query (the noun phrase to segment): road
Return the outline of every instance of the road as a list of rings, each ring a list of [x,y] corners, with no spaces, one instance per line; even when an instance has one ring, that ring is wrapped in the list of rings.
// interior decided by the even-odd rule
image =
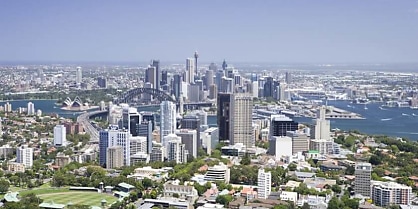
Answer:
[[[86,133],[90,135],[90,141],[93,142],[98,142],[99,140],[99,135],[100,127],[97,126],[91,123],[89,118],[93,115],[98,114],[100,114],[105,112],[107,111],[94,111],[92,112],[87,112],[82,114],[77,117],[77,122],[81,124],[83,127]]]

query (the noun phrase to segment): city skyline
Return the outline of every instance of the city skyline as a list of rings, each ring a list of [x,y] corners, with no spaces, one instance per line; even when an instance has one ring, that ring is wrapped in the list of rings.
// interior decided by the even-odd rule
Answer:
[[[418,1],[392,1],[388,0],[372,1],[328,1],[322,0],[313,2],[307,1],[265,1],[257,4],[251,1],[221,1],[201,2],[187,1],[129,2],[121,4],[115,2],[81,1],[62,2],[46,1],[38,2],[24,1],[0,2],[0,25],[4,30],[1,41],[0,61],[5,62],[146,62],[152,59],[159,59],[165,62],[180,62],[188,57],[192,57],[195,50],[199,52],[199,63],[219,62],[225,58],[231,62],[308,63],[408,63],[417,62],[415,56],[418,52],[418,27]]]

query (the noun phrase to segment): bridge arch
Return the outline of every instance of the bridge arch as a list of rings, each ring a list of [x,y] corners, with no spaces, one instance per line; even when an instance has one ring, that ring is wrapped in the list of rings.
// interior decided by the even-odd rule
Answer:
[[[124,103],[129,103],[137,96],[145,93],[148,94],[152,95],[160,101],[170,101],[176,103],[178,102],[172,97],[163,91],[157,89],[151,88],[133,88],[135,89],[131,89],[126,92],[123,93],[116,99],[113,101],[117,104]]]

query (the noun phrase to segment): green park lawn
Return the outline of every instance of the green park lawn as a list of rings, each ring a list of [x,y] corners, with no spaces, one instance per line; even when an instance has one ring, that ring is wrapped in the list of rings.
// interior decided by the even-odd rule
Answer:
[[[94,192],[72,191],[65,191],[67,192],[62,192],[48,193],[40,194],[37,196],[43,200],[43,202],[50,203],[68,204],[68,203],[85,205],[94,206],[100,206],[103,199],[107,200],[107,205],[111,204],[117,200],[117,198],[113,196],[106,194]]]
[[[56,203],[63,204],[67,205],[68,203],[85,205],[96,206],[100,206],[103,199],[107,200],[107,205],[111,204],[117,200],[117,198],[111,195],[107,194],[87,191],[77,191],[71,190],[67,187],[59,188],[45,187],[41,187],[32,189],[21,190],[17,188],[13,188],[12,192],[13,191],[18,191],[19,195],[23,195],[33,193],[43,200],[43,202],[50,203]]]

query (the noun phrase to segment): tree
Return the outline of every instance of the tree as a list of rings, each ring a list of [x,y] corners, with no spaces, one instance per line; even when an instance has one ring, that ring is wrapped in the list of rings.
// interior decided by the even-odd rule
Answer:
[[[230,195],[218,195],[216,199],[216,203],[222,204],[226,207],[227,207],[229,203],[233,200],[233,197]]]
[[[379,156],[373,155],[372,155],[369,160],[369,164],[370,163],[373,165],[379,165],[383,162],[381,162],[381,158],[377,157]]]
[[[344,207],[344,204],[336,197],[332,197],[328,204],[328,205],[327,209],[340,209]]]
[[[5,193],[9,190],[10,184],[7,180],[3,179],[1,179],[0,182],[0,193]]]
[[[245,155],[242,159],[240,163],[242,165],[249,165],[251,163],[251,159],[249,155],[247,154],[245,154]]]
[[[302,206],[301,209],[310,209],[310,208],[309,204],[305,202]]]
[[[342,192],[340,191],[342,191],[340,186],[336,184],[334,185],[332,185],[331,188],[332,191],[338,194]]]
[[[289,164],[288,167],[289,171],[295,171],[297,169],[297,165],[293,163]]]

